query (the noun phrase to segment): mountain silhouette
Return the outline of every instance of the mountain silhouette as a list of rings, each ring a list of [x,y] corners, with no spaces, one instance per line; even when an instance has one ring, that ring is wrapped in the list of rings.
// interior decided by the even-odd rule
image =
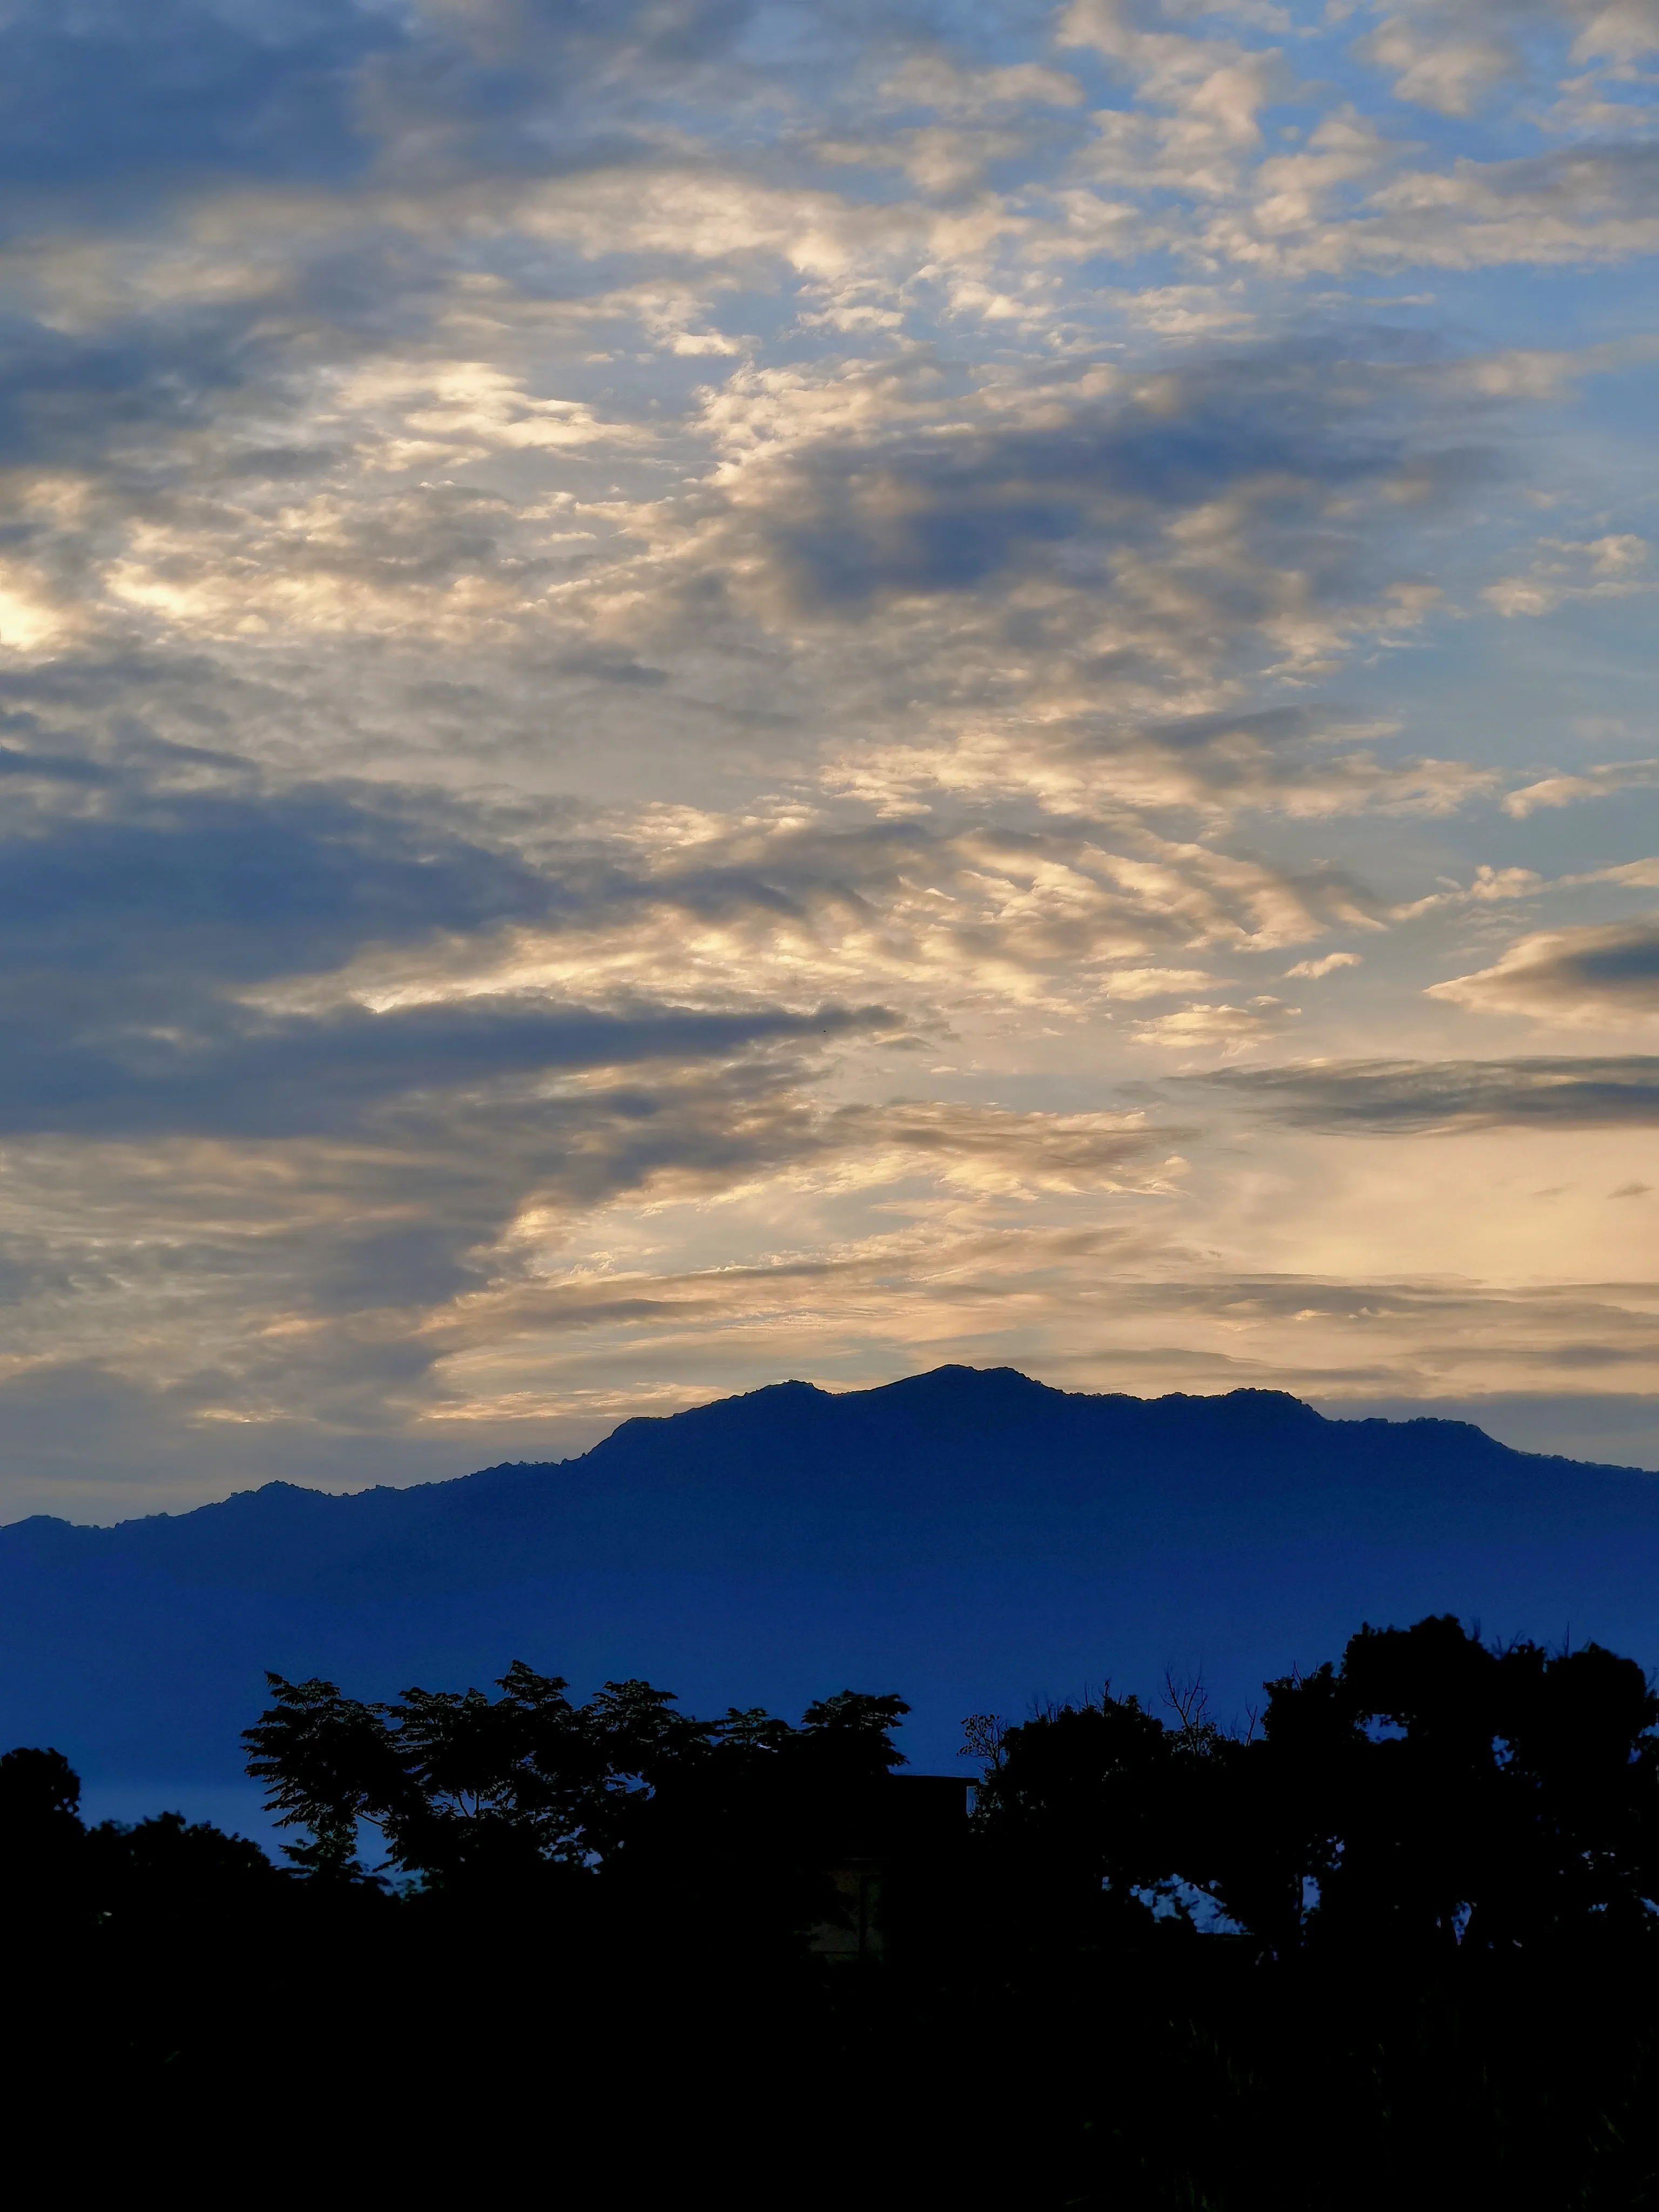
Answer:
[[[491,1681],[517,1656],[586,1691],[605,1678],[647,1674],[699,1712],[763,1702],[787,1712],[841,1686],[902,1691],[916,1709],[902,1740],[915,1765],[947,1766],[963,1715],[1114,1686],[1156,1694],[1166,1672],[1202,1673],[1223,1715],[1258,1698],[1261,1680],[1334,1654],[1363,1619],[1383,1625],[1450,1611],[1494,1635],[1602,1643],[1659,1662],[1659,1476],[1515,1452],[1461,1421],[1331,1420],[1278,1391],[1152,1400],[1061,1392],[1006,1369],[944,1368],[879,1389],[838,1394],[791,1382],[663,1419],[633,1419],[578,1460],[500,1466],[448,1482],[337,1496],[277,1482],[186,1513],[92,1528],[41,1516],[0,1528],[0,1744],[55,1744],[95,1786],[182,1793],[239,1778],[238,1734],[264,1703],[264,1670],[331,1676],[361,1696]]]

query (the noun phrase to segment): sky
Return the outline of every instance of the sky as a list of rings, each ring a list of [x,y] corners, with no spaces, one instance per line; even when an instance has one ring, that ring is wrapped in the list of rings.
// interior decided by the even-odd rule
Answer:
[[[842,1389],[958,1360],[1095,1391],[1287,1388],[1332,1413],[1451,1412],[1522,1446],[1659,1468],[1659,732],[1655,718],[1659,0],[1409,0],[1401,7],[1103,0],[1,0],[0,1003],[0,1512],[112,1521],[281,1477],[347,1489],[580,1450],[617,1423],[794,1376]]]

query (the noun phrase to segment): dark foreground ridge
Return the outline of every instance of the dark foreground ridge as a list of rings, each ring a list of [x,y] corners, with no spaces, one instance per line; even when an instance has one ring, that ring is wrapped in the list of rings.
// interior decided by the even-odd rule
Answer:
[[[665,1419],[632,1419],[580,1460],[497,1467],[451,1482],[337,1497],[277,1483],[189,1513],[91,1529],[40,1516],[0,1529],[0,1741],[57,1743],[93,1784],[167,1789],[237,1779],[233,1747],[266,1670],[347,1680],[382,1698],[423,1679],[490,1680],[515,1656],[587,1686],[626,1672],[676,1681],[691,1705],[731,1697],[797,1709],[846,1680],[903,1681],[912,1702],[912,1755],[928,1765],[949,1759],[963,1711],[1023,1709],[1106,1679],[1143,1690],[1201,1666],[1219,1706],[1247,1701],[1261,1681],[1339,1645],[1356,1620],[1400,1623],[1438,1612],[1480,1620],[1488,1633],[1659,1650],[1659,1478],[1514,1452],[1462,1422],[1332,1421],[1280,1392],[1143,1400],[1060,1392],[1009,1370],[948,1367],[878,1389],[836,1395],[792,1382]]]

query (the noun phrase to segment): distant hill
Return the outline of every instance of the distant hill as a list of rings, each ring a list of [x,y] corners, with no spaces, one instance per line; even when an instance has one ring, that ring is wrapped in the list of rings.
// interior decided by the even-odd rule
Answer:
[[[949,1367],[877,1389],[835,1395],[793,1382],[670,1417],[631,1420],[579,1460],[495,1468],[446,1483],[336,1496],[276,1483],[193,1511],[93,1529],[42,1516],[0,1528],[0,1743],[56,1743],[98,1784],[179,1796],[239,1777],[238,1733],[263,1704],[263,1669],[331,1675],[367,1694],[489,1680],[517,1656],[586,1690],[608,1675],[647,1674],[697,1711],[760,1702],[787,1711],[842,1686],[903,1692],[917,1710],[903,1739],[915,1765],[948,1766],[960,1717],[1101,1685],[1156,1691],[1166,1667],[1204,1672],[1224,1711],[1247,1700],[1264,1677],[1333,1655],[1359,1620],[1406,1621],[1433,1610],[1477,1617],[1489,1633],[1601,1641],[1659,1662],[1659,1476],[1520,1454],[1457,1421],[1334,1421],[1274,1391],[1148,1400],[1053,1390],[1011,1370]]]

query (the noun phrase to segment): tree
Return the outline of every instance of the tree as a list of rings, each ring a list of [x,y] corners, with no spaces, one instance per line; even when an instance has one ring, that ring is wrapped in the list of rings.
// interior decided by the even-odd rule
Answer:
[[[684,1818],[689,1805],[740,1797],[752,1812],[757,1790],[848,1792],[903,1763],[890,1732],[907,1708],[901,1699],[845,1691],[810,1707],[799,1730],[757,1710],[705,1722],[677,1712],[673,1695],[640,1680],[606,1682],[584,1705],[570,1701],[566,1681],[515,1662],[495,1685],[501,1695],[411,1688],[393,1703],[366,1705],[319,1679],[295,1684],[270,1674],[274,1702],[245,1735],[249,1766],[284,1826],[305,1826],[313,1839],[288,1851],[303,1870],[335,1876],[357,1874],[356,1833],[363,1822],[380,1829],[390,1865],[434,1888],[556,1864],[590,1869],[636,1848],[646,1811],[666,1794]]]
[[[307,1875],[362,1880],[355,1848],[362,1823],[379,1828],[389,1868],[414,1879],[422,1893],[498,1904],[575,1898],[569,1877],[599,1876],[581,1894],[586,1913],[608,1912],[611,1942],[708,1942],[779,1960],[799,1953],[805,1933],[836,1912],[826,1869],[873,1827],[871,1805],[902,1759],[891,1734],[908,1708],[900,1697],[843,1691],[809,1706],[798,1729],[760,1709],[731,1710],[720,1722],[681,1715],[671,1693],[639,1679],[608,1682],[583,1705],[570,1700],[565,1680],[515,1662],[495,1684],[500,1694],[410,1688],[393,1702],[369,1705],[319,1680],[296,1684],[270,1675],[274,1703],[246,1734],[252,1772],[284,1825],[308,1827],[312,1838],[287,1854]]]
[[[969,1747],[989,1746],[995,1754],[976,1791],[975,1827],[990,1851],[996,1884],[1030,1942],[1091,1945],[1146,1926],[1161,1912],[1187,1917],[1184,1883],[1196,1863],[1193,1844],[1197,1771],[1212,1754],[1219,1735],[1195,1712],[1193,1725],[1170,1729],[1134,1695],[1115,1698],[1109,1688],[1087,1704],[1055,1705],[1025,1723],[1008,1728],[980,1715],[967,1723]]]
[[[347,1698],[331,1683],[317,1677],[296,1684],[268,1672],[273,1705],[242,1735],[250,1749],[246,1771],[265,1785],[267,1808],[279,1814],[279,1826],[303,1826],[311,1831],[310,1843],[285,1847],[286,1854],[303,1872],[334,1880],[362,1878],[356,1848],[360,1823],[366,1821],[387,1828],[418,1805],[381,1709]]]
[[[66,1758],[54,1748],[18,1747],[0,1757],[0,1887],[11,1900],[27,1899],[24,1934],[49,1948],[57,1943],[70,1922],[85,1917],[85,1832],[79,1815],[80,1781]]]
[[[1449,1615],[1403,1630],[1361,1628],[1339,1663],[1269,1683],[1261,1741],[1218,1771],[1220,1824],[1233,1838],[1213,1879],[1227,1911],[1273,1950],[1307,1943],[1371,1950],[1399,1962],[1437,1953],[1492,1951],[1542,1941],[1579,1945],[1653,1934],[1659,1875],[1659,1703],[1638,1666],[1594,1644],[1553,1655],[1530,1642],[1490,1647]]]
[[[79,1813],[81,1781],[63,1753],[52,1748],[16,1747],[0,1756],[0,1847],[9,1853],[46,1851],[64,1847],[82,1831]]]

